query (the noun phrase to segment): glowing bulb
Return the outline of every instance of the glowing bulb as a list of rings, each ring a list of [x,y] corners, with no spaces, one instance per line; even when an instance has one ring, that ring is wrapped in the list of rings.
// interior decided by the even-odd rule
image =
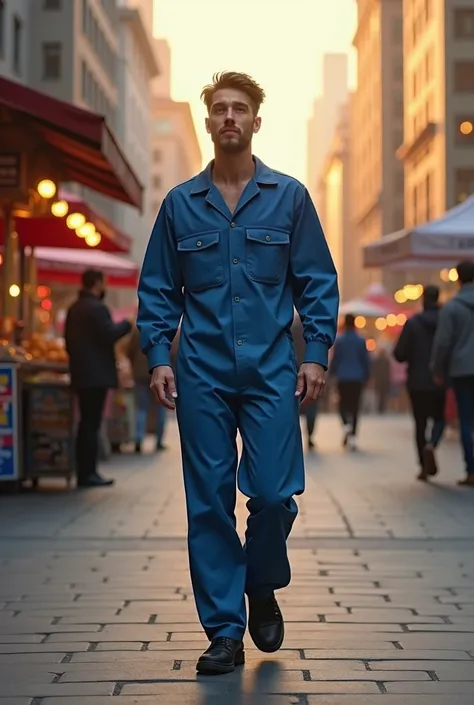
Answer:
[[[377,318],[375,322],[375,326],[377,329],[377,330],[381,331],[385,330],[387,326],[387,321],[384,319],[386,318]]]
[[[397,303],[402,304],[406,302],[407,301],[407,297],[404,291],[403,290],[399,290],[394,294],[394,298]]]
[[[85,237],[85,241],[88,246],[92,247],[96,247],[101,241],[101,235],[97,232],[95,232]]]
[[[407,319],[407,316],[404,314],[398,314],[397,317],[397,325],[402,326],[406,323]]]
[[[64,217],[68,213],[69,207],[68,203],[64,200],[60,200],[52,204],[51,209],[52,214],[57,217]]]
[[[460,132],[464,135],[471,135],[474,130],[474,126],[472,122],[470,121],[463,121],[460,126]]]
[[[39,182],[37,189],[40,196],[46,199],[52,198],[56,193],[57,188],[55,183],[49,179],[44,179]]]
[[[453,268],[449,270],[449,275],[448,273],[449,279],[449,281],[454,282],[456,282],[458,279],[458,274],[456,269]]]
[[[95,227],[93,223],[91,222],[85,222],[83,225],[76,229],[76,233],[78,237],[85,238],[94,234],[95,232]]]
[[[20,294],[20,287],[16,284],[12,284],[9,289],[9,293],[12,298],[17,298]]]
[[[355,326],[360,329],[364,328],[366,325],[366,318],[363,316],[357,316],[355,319]]]
[[[397,316],[394,314],[389,314],[386,319],[387,325],[391,327],[393,327],[397,325]]]
[[[67,218],[66,223],[68,228],[75,230],[83,225],[86,221],[85,217],[83,214],[75,212],[70,214]]]
[[[375,350],[376,346],[375,340],[371,339],[368,339],[366,342],[366,347],[369,352],[370,350],[370,352]]]

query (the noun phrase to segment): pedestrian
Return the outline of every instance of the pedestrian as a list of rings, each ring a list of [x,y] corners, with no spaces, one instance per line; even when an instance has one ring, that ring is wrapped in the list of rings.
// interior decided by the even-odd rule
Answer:
[[[391,386],[390,359],[387,349],[382,344],[373,358],[371,365],[373,383],[373,387],[376,399],[376,407],[379,414],[381,415],[385,413],[387,409],[387,404],[390,393]]]
[[[393,352],[394,358],[400,363],[407,363],[407,377],[406,384],[415,425],[415,439],[420,470],[418,479],[424,481],[438,473],[435,451],[442,438],[445,426],[446,391],[444,387],[435,384],[430,367],[433,345],[439,317],[439,287],[431,285],[425,288],[423,294],[423,310],[406,321]],[[427,428],[429,420],[433,423],[427,440]]]
[[[315,446],[313,437],[318,410],[319,400],[313,400],[302,408],[301,412],[305,419],[307,444],[308,450],[314,450]],[[291,330],[296,352],[298,368],[300,368],[304,361],[305,349],[304,331],[299,315],[295,312],[293,324]]]
[[[106,292],[103,273],[98,270],[89,269],[82,274],[82,288],[77,299],[68,310],[65,325],[65,338],[69,361],[72,388],[77,396],[80,416],[76,440],[76,459],[77,483],[79,487],[110,486],[113,480],[103,478],[97,471],[99,448],[99,436],[108,389],[116,388],[118,384],[115,353],[115,343],[132,329],[129,321],[114,323],[108,309],[103,300]]]
[[[134,381],[136,423],[135,428],[135,453],[140,454],[143,449],[143,442],[147,434],[147,425],[150,408],[154,406],[155,416],[155,448],[157,452],[163,452],[166,448],[163,441],[166,424],[167,409],[161,404],[157,404],[153,393],[150,387],[150,375],[146,356],[141,352],[138,327],[134,326],[126,346],[126,354],[131,364]]]
[[[142,347],[148,358],[154,392],[164,406],[177,410],[186,491],[191,579],[200,620],[211,643],[196,665],[199,672],[210,674],[229,672],[244,661],[243,638],[247,623],[245,593],[249,599],[249,634],[260,651],[273,652],[281,647],[284,636],[283,618],[274,593],[291,582],[286,541],[298,512],[294,496],[304,492],[304,462],[299,417],[300,404],[314,401],[324,387],[328,353],[335,335],[339,299],[336,272],[315,208],[305,187],[293,178],[271,169],[252,154],[252,138],[260,129],[259,109],[265,95],[261,87],[245,74],[228,72],[217,74],[201,94],[207,109],[206,128],[214,144],[214,158],[203,172],[172,190],[164,199],[149,242],[139,284],[139,317]],[[249,517],[244,548],[235,528],[236,474],[240,491],[248,497]],[[306,344],[305,360],[299,371],[291,335],[294,302],[302,319]],[[176,365],[176,383],[169,359],[169,348],[182,314],[181,336]],[[239,430],[243,449],[238,468],[236,437]]]
[[[436,381],[441,385],[449,383],[454,392],[458,409],[461,440],[464,456],[466,475],[458,484],[462,486],[474,486],[474,445],[473,441],[474,427],[474,262],[464,261],[457,266],[458,279],[460,288],[458,293],[441,309],[433,347],[432,360],[432,370]]]
[[[348,448],[352,451],[357,450],[357,435],[359,414],[362,392],[370,377],[370,359],[364,338],[355,330],[355,316],[351,314],[346,314],[344,324],[344,330],[336,339],[330,369],[330,376],[336,380],[339,398],[339,411],[343,427],[343,446]]]

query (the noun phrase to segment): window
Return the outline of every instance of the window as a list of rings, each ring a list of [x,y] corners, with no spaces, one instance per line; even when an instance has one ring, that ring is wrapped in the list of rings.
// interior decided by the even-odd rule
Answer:
[[[44,0],[43,4],[43,8],[46,10],[60,10],[61,8],[61,0]]]
[[[459,8],[454,10],[454,30],[455,38],[460,39],[474,39],[474,8]]]
[[[469,116],[461,116],[455,118],[455,142],[456,146],[467,147],[474,147],[474,114]]]
[[[0,0],[0,58],[4,56],[5,38],[5,7],[4,0]]]
[[[426,177],[425,184],[425,217],[426,221],[429,221],[431,217],[431,213],[432,193],[433,189],[432,188],[432,176],[429,172]]]
[[[153,187],[156,189],[160,189],[162,185],[162,179],[160,175],[155,175],[153,178]]]
[[[13,54],[12,61],[14,70],[17,74],[21,74],[21,64],[22,42],[22,24],[20,19],[16,15],[13,18]]]
[[[474,169],[457,169],[455,173],[455,193],[456,203],[461,203],[474,193]]]
[[[454,63],[454,68],[455,76],[454,74],[455,91],[459,93],[474,93],[474,61],[458,61]]]
[[[162,155],[161,150],[157,149],[156,148],[153,152],[153,161],[156,163],[160,163],[162,159]]]
[[[62,47],[61,43],[57,42],[53,42],[49,43],[43,43],[43,78],[49,80],[61,78],[61,69]]]

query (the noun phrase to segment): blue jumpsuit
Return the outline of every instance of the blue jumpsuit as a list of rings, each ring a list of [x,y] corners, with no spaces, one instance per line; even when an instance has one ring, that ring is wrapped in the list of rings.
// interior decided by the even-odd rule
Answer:
[[[299,399],[295,397],[297,362],[290,330],[295,306],[302,319],[306,344],[305,361],[326,365],[336,332],[339,299],[336,271],[314,207],[306,189],[297,180],[272,170],[255,158],[255,172],[232,214],[212,180],[212,163],[196,177],[173,189],[164,199],[147,248],[138,288],[141,346],[151,367],[170,364],[170,347],[182,317],[181,334],[176,367],[177,405],[188,519],[188,541],[191,577],[200,620],[209,639],[223,635],[241,641],[246,628],[245,594],[261,598],[291,582],[286,541],[298,512],[294,496],[304,492],[304,463],[299,420]],[[244,547],[235,529],[236,474],[238,487],[248,499],[249,516]],[[243,451],[239,464],[236,442],[237,430],[242,438]]]

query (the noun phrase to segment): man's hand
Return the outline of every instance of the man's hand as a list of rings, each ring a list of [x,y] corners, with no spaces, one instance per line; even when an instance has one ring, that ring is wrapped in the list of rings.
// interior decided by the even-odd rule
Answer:
[[[171,367],[162,365],[154,368],[152,372],[150,387],[158,403],[170,410],[174,410],[176,405],[174,400],[177,396],[174,374]]]
[[[325,386],[325,377],[326,373],[324,368],[320,365],[316,363],[303,363],[300,368],[298,375],[295,396],[303,397],[301,404],[303,408],[319,398],[323,391]]]

